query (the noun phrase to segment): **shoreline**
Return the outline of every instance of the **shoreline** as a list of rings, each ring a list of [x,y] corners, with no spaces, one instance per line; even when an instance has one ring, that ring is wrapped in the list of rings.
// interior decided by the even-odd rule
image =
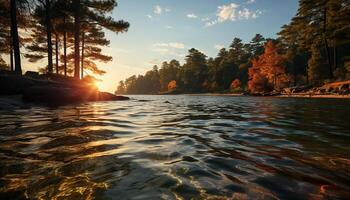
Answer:
[[[241,97],[265,97],[284,98],[320,98],[327,99],[325,98],[345,99],[350,99],[350,95],[329,94],[292,94],[272,95],[249,95],[239,94],[235,94],[211,93],[185,93],[183,94],[123,94],[125,95],[129,95],[133,96],[133,95],[137,96],[142,95],[161,96],[163,95],[166,96],[178,96],[182,95],[193,96],[222,96]]]

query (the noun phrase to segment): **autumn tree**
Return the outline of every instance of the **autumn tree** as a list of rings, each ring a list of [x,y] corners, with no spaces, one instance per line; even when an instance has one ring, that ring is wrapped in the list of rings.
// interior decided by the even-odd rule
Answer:
[[[238,79],[236,79],[232,81],[231,85],[231,89],[236,89],[241,87],[241,81]]]
[[[282,83],[288,82],[285,71],[285,66],[283,65],[284,61],[283,57],[279,54],[276,45],[272,41],[268,41],[265,47],[264,54],[255,59],[252,60],[252,66],[249,70],[249,75],[250,79],[248,84],[250,91],[259,92],[270,91],[274,89],[279,89]]]
[[[177,88],[177,84],[176,80],[173,80],[169,82],[168,85],[168,91],[171,91],[176,89]]]
[[[159,69],[160,83],[160,87],[161,87],[160,91],[166,91],[168,88],[168,83],[173,80],[178,81],[179,81],[180,63],[176,60],[172,60],[168,63],[169,62],[163,62],[161,68]]]

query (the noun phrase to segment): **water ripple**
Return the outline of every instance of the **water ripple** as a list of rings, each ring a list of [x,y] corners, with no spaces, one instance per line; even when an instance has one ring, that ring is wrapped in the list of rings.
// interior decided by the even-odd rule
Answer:
[[[53,108],[35,107],[25,110],[0,110],[0,199],[347,199],[350,195],[350,117],[350,102],[346,100],[293,99],[201,96],[133,96],[131,101],[90,103]]]

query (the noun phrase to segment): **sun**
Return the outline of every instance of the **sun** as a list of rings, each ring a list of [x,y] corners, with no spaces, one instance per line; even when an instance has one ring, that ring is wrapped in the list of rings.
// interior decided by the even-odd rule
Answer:
[[[95,86],[100,90],[102,87],[103,82],[100,80],[96,80],[94,83]]]

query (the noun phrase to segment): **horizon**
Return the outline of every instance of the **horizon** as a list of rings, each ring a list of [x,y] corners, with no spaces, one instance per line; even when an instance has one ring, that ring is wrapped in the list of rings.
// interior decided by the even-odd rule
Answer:
[[[115,92],[118,82],[130,76],[142,74],[151,69],[156,64],[159,68],[163,61],[168,61],[175,59],[183,63],[185,57],[189,49],[194,48],[198,49],[209,57],[216,56],[220,48],[229,46],[234,37],[241,38],[243,42],[249,42],[255,34],[259,33],[266,38],[276,38],[281,26],[290,22],[291,19],[296,13],[298,5],[298,0],[283,2],[276,0],[260,1],[262,0],[235,0],[205,1],[208,3],[203,3],[199,0],[194,0],[181,4],[168,0],[164,1],[156,0],[149,0],[146,5],[140,1],[132,1],[120,0],[117,7],[113,10],[112,17],[118,20],[123,19],[130,23],[130,27],[127,33],[116,34],[106,30],[106,38],[111,41],[109,46],[102,49],[109,55],[113,57],[113,61],[106,63],[97,63],[99,67],[107,72],[102,76],[96,76],[103,81],[98,84],[100,90],[110,92]],[[22,57],[24,71],[32,70],[36,71],[40,67],[46,63],[46,60],[36,63],[29,63],[26,59]],[[281,13],[279,17],[276,17],[276,12]]]

